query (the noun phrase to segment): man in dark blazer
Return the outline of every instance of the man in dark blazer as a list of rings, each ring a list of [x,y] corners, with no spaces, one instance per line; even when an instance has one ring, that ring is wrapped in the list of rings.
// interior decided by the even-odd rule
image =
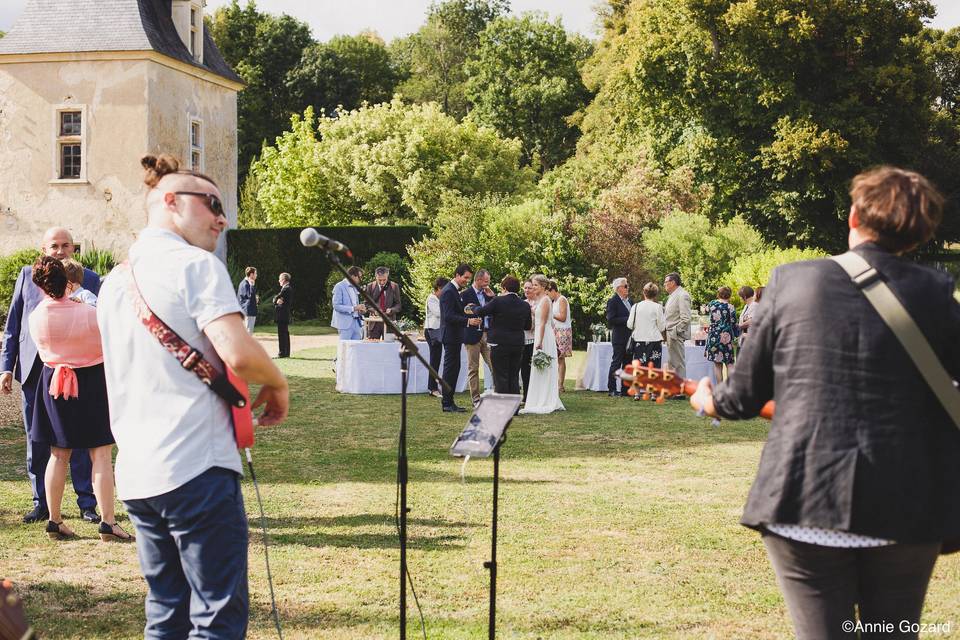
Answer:
[[[28,328],[29,317],[45,294],[32,282],[32,266],[24,266],[18,276],[3,335],[2,349],[0,353],[0,392],[10,394],[14,378],[21,384],[23,420],[27,436],[26,455],[27,471],[33,495],[33,509],[24,516],[23,521],[27,523],[46,520],[49,516],[45,494],[44,475],[50,455],[49,446],[31,442],[30,436],[37,385],[40,379],[42,364]],[[82,518],[91,522],[99,522],[92,486],[92,463],[87,449],[74,449],[71,455],[71,476]],[[75,249],[71,234],[66,229],[54,227],[45,232],[41,249],[44,254],[62,260],[73,256]],[[100,277],[94,272],[85,268],[82,287],[97,295],[100,288]]]
[[[375,269],[375,280],[366,286],[366,291],[391,320],[397,321],[401,311],[402,305],[400,288],[398,284],[389,280],[390,269],[381,266]],[[374,339],[382,338],[385,324],[381,322],[375,322],[369,324],[368,337]]]
[[[799,639],[854,637],[846,632],[858,609],[861,624],[915,625],[919,620],[927,587],[940,549],[960,545],[960,426],[951,418],[900,341],[866,297],[863,289],[880,279],[910,315],[949,377],[960,379],[960,306],[955,299],[953,278],[901,255],[931,240],[941,219],[941,197],[922,175],[885,166],[857,176],[852,183],[848,247],[869,265],[855,284],[844,268],[831,259],[803,261],[775,268],[751,322],[750,335],[728,380],[713,389],[709,378],[703,378],[690,402],[696,410],[727,419],[752,418],[771,398],[776,401],[775,414],[741,523],[760,531]],[[918,637],[898,626],[896,631],[870,636]]]
[[[501,289],[505,292],[474,312],[479,318],[490,318],[490,327],[487,338],[491,348],[492,367],[496,393],[520,395],[520,372],[525,340],[524,331],[532,328],[532,317],[529,304],[519,297],[520,283],[518,279],[512,276],[506,276],[501,282]]]
[[[467,326],[464,333],[464,344],[467,352],[468,368],[467,383],[474,406],[479,402],[481,393],[479,378],[480,361],[481,357],[493,373],[494,366],[490,356],[490,348],[488,338],[489,320],[484,320],[478,327]],[[490,281],[490,273],[485,269],[479,269],[474,275],[473,284],[467,287],[460,296],[465,308],[469,307],[480,308],[494,299],[495,295],[489,285]]]
[[[289,326],[291,319],[292,291],[292,287],[290,283],[291,277],[289,273],[281,273],[279,277],[280,292],[274,297],[275,313],[275,319],[277,324],[278,340],[278,358],[285,358],[290,356],[290,343]]]
[[[464,313],[460,290],[469,284],[473,273],[472,267],[468,264],[461,264],[456,268],[454,277],[443,289],[440,294],[441,340],[444,349],[442,377],[449,386],[449,390],[445,390],[442,395],[442,411],[447,412],[465,412],[465,409],[455,404],[453,395],[458,382],[465,327],[469,325],[478,326],[481,321],[477,318],[468,318]]]
[[[615,373],[627,364],[630,357],[627,353],[627,345],[630,333],[627,323],[632,305],[629,295],[629,285],[626,278],[621,277],[614,280],[611,286],[615,293],[608,301],[606,305],[606,318],[608,326],[611,330],[612,356],[608,379],[608,395],[612,396],[621,397],[625,395],[625,388]]]

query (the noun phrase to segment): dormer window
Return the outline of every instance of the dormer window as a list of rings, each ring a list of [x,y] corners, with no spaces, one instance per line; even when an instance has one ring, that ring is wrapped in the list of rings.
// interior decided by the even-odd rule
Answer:
[[[199,21],[198,10],[196,6],[191,6],[190,11],[190,53],[195,59],[199,59],[198,36],[198,25]]]

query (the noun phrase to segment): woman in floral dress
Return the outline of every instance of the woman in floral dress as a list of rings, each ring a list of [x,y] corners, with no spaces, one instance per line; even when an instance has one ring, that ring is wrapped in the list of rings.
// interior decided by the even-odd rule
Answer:
[[[728,364],[728,374],[734,362],[734,348],[735,329],[737,322],[737,315],[734,307],[729,302],[732,292],[729,287],[723,286],[717,291],[718,299],[710,303],[708,309],[710,324],[705,352],[705,358],[714,364],[716,379],[719,383],[723,378],[723,366]]]

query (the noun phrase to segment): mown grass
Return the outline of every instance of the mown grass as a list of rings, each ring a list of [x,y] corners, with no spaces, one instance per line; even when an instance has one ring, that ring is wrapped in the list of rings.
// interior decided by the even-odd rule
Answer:
[[[695,417],[684,403],[650,404],[608,399],[604,393],[565,393],[566,412],[549,416],[522,416],[511,425],[501,464],[498,617],[501,638],[792,638],[783,604],[757,534],[736,524],[767,432],[765,422],[724,423],[718,429]],[[260,430],[254,456],[270,528],[271,562],[286,637],[345,639],[397,637],[398,550],[394,517],[398,396],[342,396],[333,390],[330,347],[302,352],[281,363],[290,379],[295,408],[285,426]],[[462,416],[440,413],[436,399],[418,395],[410,400],[410,567],[431,638],[486,638],[487,587],[492,465],[489,460],[470,460],[461,478],[461,461],[448,456],[447,449],[465,421]],[[77,522],[72,504],[65,512],[84,539],[59,545],[46,539],[40,527],[19,525],[19,516],[30,507],[23,470],[22,434],[15,428],[0,429],[0,572],[15,579],[41,632],[48,638],[133,638],[142,637],[144,585],[133,547],[98,543],[93,526]],[[251,523],[251,638],[273,638],[257,510],[248,479],[244,481]],[[942,557],[930,588],[924,620],[960,624],[960,557]],[[419,638],[419,622],[411,599],[409,634]]]

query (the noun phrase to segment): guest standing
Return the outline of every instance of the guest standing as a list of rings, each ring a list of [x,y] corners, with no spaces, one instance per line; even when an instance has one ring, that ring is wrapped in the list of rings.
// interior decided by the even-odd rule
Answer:
[[[275,315],[275,320],[277,325],[278,341],[278,358],[286,358],[290,356],[290,342],[289,325],[291,321],[291,308],[293,297],[291,282],[291,275],[285,272],[280,274],[278,281],[281,288],[278,294],[274,297]]]
[[[366,292],[375,302],[380,309],[392,320],[397,321],[402,308],[402,302],[400,288],[398,284],[389,280],[390,270],[386,267],[380,266],[375,269],[375,280],[367,285]],[[372,322],[368,331],[368,338],[379,339],[383,337],[385,324],[381,322]]]
[[[799,640],[828,640],[857,637],[847,630],[855,623],[881,630],[885,622],[897,625],[893,634],[871,633],[864,636],[917,638],[917,632],[903,629],[919,622],[927,589],[939,552],[956,549],[960,536],[960,431],[901,343],[847,272],[830,258],[777,266],[752,322],[749,345],[728,381],[714,386],[704,377],[690,401],[695,409],[730,420],[755,417],[767,400],[776,400],[775,414],[741,523],[760,532]],[[960,306],[954,298],[954,279],[902,255],[930,240],[940,222],[942,198],[925,178],[915,173],[884,166],[856,177],[852,182],[848,248],[871,266],[904,307],[951,378],[960,379]]]
[[[549,289],[547,293],[552,302],[552,308],[558,356],[558,386],[560,394],[565,392],[566,358],[573,355],[572,315],[568,299],[560,293],[556,281],[551,280]]]
[[[485,318],[478,327],[467,327],[464,332],[464,343],[467,354],[468,371],[467,376],[467,382],[474,406],[479,402],[481,391],[479,377],[480,361],[481,357],[492,373],[493,369],[491,361],[487,335],[490,320]],[[479,269],[474,276],[472,285],[467,287],[461,295],[461,299],[465,307],[469,305],[480,308],[494,299],[494,293],[489,285],[491,277],[487,269]]]
[[[332,304],[333,312],[330,325],[338,330],[339,340],[362,340],[362,315],[366,310],[365,305],[359,301],[359,293],[354,285],[359,283],[363,273],[359,267],[352,266],[347,270],[348,276],[337,283],[334,287],[332,293]]]
[[[257,269],[249,265],[245,270],[245,277],[239,284],[237,293],[240,306],[248,332],[252,334],[255,326],[259,299],[256,288]]]
[[[429,358],[430,366],[439,373],[440,369],[443,347],[441,327],[440,294],[444,287],[449,283],[449,279],[440,276],[434,283],[433,292],[428,296],[425,305],[424,335],[429,347]],[[436,381],[431,375],[428,379],[428,392],[435,397],[443,397]]]
[[[31,439],[40,445],[49,447],[51,457],[45,472],[46,500],[50,513],[45,532],[57,541],[77,536],[63,521],[61,509],[67,471],[72,451],[76,449],[88,450],[92,465],[93,490],[102,511],[99,533],[103,541],[132,541],[132,537],[116,523],[114,511],[114,478],[112,464],[112,447],[114,440],[110,427],[100,334],[94,307],[70,300],[66,295],[68,280],[62,262],[50,256],[41,256],[33,266],[32,280],[46,295],[30,315],[29,328],[37,347],[43,366],[34,404]]]
[[[529,303],[519,297],[520,284],[518,279],[508,275],[501,281],[500,286],[503,293],[481,308],[476,310],[476,315],[490,320],[489,338],[493,363],[492,369],[496,393],[520,395],[520,370],[523,358],[525,331],[533,329]]]
[[[754,289],[748,285],[744,285],[738,290],[738,294],[744,302],[744,306],[741,312],[738,323],[740,330],[739,347],[743,348],[752,319],[754,311]]]
[[[728,374],[734,362],[734,339],[737,316],[735,309],[729,301],[733,291],[728,287],[723,286],[718,289],[718,299],[711,302],[708,307],[708,315],[710,319],[710,324],[704,356],[707,360],[713,363],[716,381],[722,380],[724,364],[728,366]]]
[[[682,378],[686,376],[685,357],[685,341],[690,338],[690,326],[692,315],[692,301],[688,292],[683,288],[679,274],[675,272],[666,275],[663,286],[669,295],[665,307],[666,337],[669,358],[669,366]]]
[[[479,318],[468,318],[464,313],[460,289],[469,284],[473,273],[472,267],[468,264],[459,264],[452,279],[439,293],[443,350],[443,370],[442,377],[450,388],[442,393],[442,411],[447,412],[465,412],[467,410],[455,404],[454,395],[459,376],[464,336],[464,330],[468,325],[476,327],[480,324]]]
[[[18,275],[8,313],[0,353],[0,392],[10,395],[14,378],[21,383],[21,405],[26,438],[26,468],[33,495],[33,509],[22,517],[24,523],[45,521],[49,515],[44,484],[45,471],[50,454],[49,447],[45,445],[34,446],[30,439],[34,403],[42,365],[35,342],[30,335],[28,321],[32,312],[45,295],[32,281],[32,266],[24,266]],[[91,481],[92,468],[89,455],[86,451],[75,449],[71,457],[71,477],[82,519],[95,523],[100,522]],[[41,247],[42,254],[63,260],[72,256],[75,248],[71,234],[65,228],[53,227],[44,232]],[[95,294],[99,292],[101,278],[91,270],[85,270],[83,282],[85,288]]]
[[[537,300],[534,291],[534,287],[531,280],[527,279],[523,284],[523,292],[524,300],[530,308],[531,322],[531,329],[524,331],[524,348],[521,361],[521,378],[523,390],[523,401],[526,401],[530,378],[531,368],[531,361],[533,353],[534,343],[534,333],[532,328],[533,312],[533,308]]]
[[[663,307],[655,301],[659,293],[659,288],[654,282],[649,282],[644,285],[642,292],[645,299],[633,305],[626,327],[632,331],[631,335],[634,343],[633,351],[629,357],[640,362],[644,366],[652,363],[654,367],[658,368],[662,367],[662,358],[663,342],[665,338],[665,319]]]
[[[612,355],[608,378],[608,395],[612,397],[626,397],[623,385],[617,375],[617,371],[621,369],[629,362],[630,356],[627,352],[627,344],[629,337],[627,323],[632,305],[629,295],[629,284],[626,278],[621,277],[614,280],[611,286],[615,293],[606,303],[606,318],[608,326],[611,330]]]

